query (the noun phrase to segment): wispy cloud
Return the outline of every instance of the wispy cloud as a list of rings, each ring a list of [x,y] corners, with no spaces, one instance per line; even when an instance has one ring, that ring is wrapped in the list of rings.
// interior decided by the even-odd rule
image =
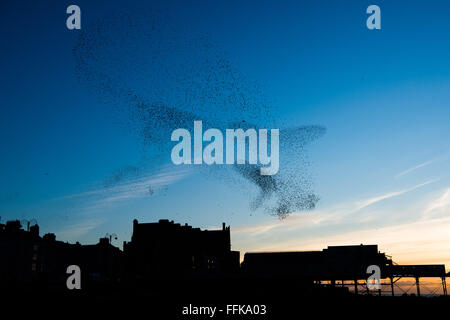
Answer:
[[[339,223],[343,221],[343,219],[353,215],[366,208],[382,201],[400,196],[437,181],[437,179],[424,182],[405,189],[386,193],[372,197],[346,203],[338,204],[328,208],[313,211],[311,214],[300,213],[291,215],[282,221],[278,220],[272,220],[262,224],[253,226],[243,226],[232,229],[234,234],[245,234],[251,236],[256,236],[265,233],[269,233],[277,229],[290,230],[300,227],[315,227]],[[365,221],[370,220],[370,217],[364,217]]]
[[[371,205],[384,200],[402,195],[415,190],[421,187],[425,186],[434,182],[438,181],[440,179],[433,179],[406,189],[401,190],[387,193],[360,201],[356,203],[357,205],[353,211],[354,212],[358,211]]]
[[[396,175],[395,174],[395,178],[398,178],[408,174],[419,169],[430,165],[434,163],[448,159],[450,155],[449,154],[436,158],[430,160],[419,164],[412,167],[401,172]]]
[[[399,173],[395,176],[397,178],[405,175],[414,171],[418,169],[429,165],[437,161],[438,160],[434,159],[422,163],[412,167]]]
[[[277,222],[279,223],[270,222],[263,224],[252,226],[243,226],[234,228],[233,231],[235,233],[241,233],[258,234],[266,232],[278,227],[281,227],[287,225],[282,221]]]
[[[441,214],[450,215],[450,188],[446,188],[441,194],[441,195],[431,201],[426,208],[424,212],[424,217],[427,217],[432,215]]]
[[[58,239],[63,239],[69,241],[79,240],[79,238],[97,227],[104,222],[101,220],[96,219],[92,220],[86,220],[77,222],[67,226],[60,230],[55,233]]]
[[[123,201],[151,196],[155,192],[162,188],[166,187],[182,179],[191,173],[189,169],[176,169],[176,170],[164,168],[156,173],[152,173],[132,179],[130,179],[115,185],[107,187],[102,186],[85,192],[67,195],[59,198],[56,200],[62,200],[77,201],[83,204],[86,209],[100,209],[108,205],[119,201]]]

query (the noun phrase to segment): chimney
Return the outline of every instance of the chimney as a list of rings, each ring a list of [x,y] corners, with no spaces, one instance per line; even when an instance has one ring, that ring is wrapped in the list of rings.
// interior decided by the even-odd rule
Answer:
[[[225,231],[226,229],[226,225],[224,221],[222,224],[222,230]]]
[[[56,237],[54,233],[48,233],[44,235],[43,238],[44,240],[51,241],[56,241]]]
[[[30,234],[31,234],[36,237],[39,237],[39,227],[36,223],[36,225],[34,225],[30,227],[29,226],[29,230]]]
[[[110,239],[106,237],[104,238],[100,238],[99,241],[99,245],[103,245],[104,246],[109,244],[110,243]]]

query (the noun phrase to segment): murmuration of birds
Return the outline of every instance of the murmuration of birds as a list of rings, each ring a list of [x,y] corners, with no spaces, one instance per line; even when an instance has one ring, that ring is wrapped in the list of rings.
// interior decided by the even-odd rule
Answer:
[[[232,128],[252,129],[280,128],[279,147],[280,167],[277,175],[260,175],[260,165],[207,166],[203,165],[194,167],[207,176],[228,182],[239,190],[247,186],[257,193],[250,201],[250,208],[254,210],[261,209],[282,219],[293,213],[314,209],[320,198],[314,192],[305,147],[325,134],[326,128],[319,125],[300,125],[296,127],[284,127],[277,110],[257,83],[248,79],[238,71],[211,37],[179,25],[167,15],[156,13],[145,13],[141,17],[124,15],[99,21],[82,29],[73,50],[77,75],[80,81],[97,92],[102,102],[119,112],[124,125],[135,132],[146,152],[159,155],[160,159],[169,160],[172,146],[171,133],[178,128],[193,129],[194,121],[201,120],[205,126],[221,129]],[[108,187],[127,178],[139,175],[142,170],[134,166],[123,166],[103,182]],[[149,194],[153,194],[153,189],[149,185]]]

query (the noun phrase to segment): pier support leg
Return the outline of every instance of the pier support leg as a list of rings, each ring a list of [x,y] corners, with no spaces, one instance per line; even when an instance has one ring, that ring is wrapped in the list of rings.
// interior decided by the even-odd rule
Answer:
[[[393,277],[391,277],[390,280],[391,288],[392,296],[394,296],[394,284]]]
[[[419,277],[416,277],[416,282],[417,292],[417,296],[421,297],[420,296],[420,288]]]
[[[442,277],[443,294],[445,296],[447,296],[447,290],[446,281],[446,277]]]

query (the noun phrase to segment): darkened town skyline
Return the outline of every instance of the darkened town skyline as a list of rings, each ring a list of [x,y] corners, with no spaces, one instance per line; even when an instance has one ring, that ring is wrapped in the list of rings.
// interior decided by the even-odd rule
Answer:
[[[257,252],[245,253],[241,264],[240,259],[240,252],[231,250],[230,227],[223,223],[220,230],[203,230],[164,219],[151,223],[140,223],[135,219],[132,224],[133,234],[130,241],[123,241],[123,251],[111,244],[111,238],[100,238],[98,244],[90,245],[72,244],[56,240],[55,235],[51,233],[39,236],[39,225],[26,225],[24,230],[20,221],[9,221],[5,224],[0,224],[0,282],[19,287],[36,283],[43,285],[55,285],[58,290],[64,290],[67,276],[66,270],[69,265],[77,265],[82,269],[85,283],[112,283],[144,281],[153,281],[164,278],[180,281],[192,278],[205,279],[219,279],[231,277],[266,280],[287,279],[302,280],[305,287],[314,286],[318,288],[332,287],[346,289],[352,288],[352,293],[395,294],[394,284],[402,278],[413,278],[416,282],[416,295],[421,296],[420,279],[439,278],[442,284],[442,294],[447,295],[445,264],[429,265],[400,265],[394,262],[391,257],[379,251],[377,245],[363,245],[331,246],[320,251],[276,252]],[[381,270],[380,278],[391,282],[383,282],[381,289],[370,292],[368,285],[368,266],[377,265]],[[406,293],[397,286],[397,294]]]

